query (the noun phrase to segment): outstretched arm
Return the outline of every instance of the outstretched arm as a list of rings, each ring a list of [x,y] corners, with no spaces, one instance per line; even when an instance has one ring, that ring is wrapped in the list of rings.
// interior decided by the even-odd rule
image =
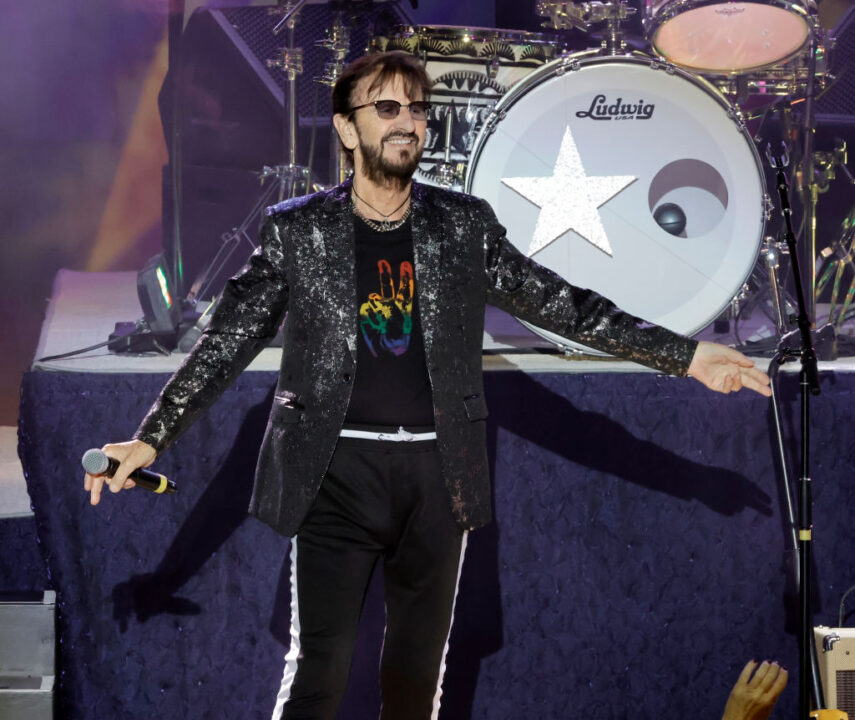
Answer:
[[[713,391],[724,393],[736,392],[744,387],[755,391],[767,397],[771,397],[770,380],[767,374],[756,367],[753,361],[736,350],[720,344],[703,341],[698,344],[687,373]]]

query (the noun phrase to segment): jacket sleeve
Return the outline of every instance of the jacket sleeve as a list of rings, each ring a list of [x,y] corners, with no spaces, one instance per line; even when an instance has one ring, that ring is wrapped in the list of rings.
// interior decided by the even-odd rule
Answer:
[[[484,202],[484,258],[488,302],[536,326],[604,352],[645,365],[669,374],[686,376],[698,342],[661,327],[650,324],[621,310],[606,298],[593,291],[572,285],[558,275],[527,257],[508,241],[505,229],[498,221],[489,205]]]
[[[204,412],[237,377],[274,336],[287,308],[289,290],[284,269],[283,228],[273,215],[267,219],[261,231],[261,244],[243,270],[228,282],[208,327],[175,373],[169,380],[133,437],[153,446],[159,453],[166,448]]]

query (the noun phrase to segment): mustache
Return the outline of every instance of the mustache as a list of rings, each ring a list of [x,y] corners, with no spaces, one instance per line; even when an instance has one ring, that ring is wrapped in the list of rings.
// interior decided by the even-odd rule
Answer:
[[[417,134],[413,133],[393,132],[383,137],[381,141],[383,143],[396,138],[402,138],[411,139],[418,142]]]

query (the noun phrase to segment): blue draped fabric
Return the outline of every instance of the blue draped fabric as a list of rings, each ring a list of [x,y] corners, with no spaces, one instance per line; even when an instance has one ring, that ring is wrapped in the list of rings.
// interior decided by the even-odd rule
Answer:
[[[0,589],[0,593],[31,592],[40,592],[49,588],[49,581],[37,538],[35,522],[32,517],[0,519]]]
[[[796,671],[795,607],[789,571],[792,559],[768,401],[747,392],[727,397],[712,394],[693,381],[645,374],[539,374],[498,372],[487,374],[491,458],[494,464],[496,523],[471,534],[452,636],[441,719],[719,717],[730,688],[748,658],[775,658]],[[22,386],[20,449],[51,582],[59,593],[61,717],[83,720],[269,718],[281,676],[289,622],[287,541],[246,515],[253,468],[276,378],[270,373],[246,373],[155,465],[180,485],[176,496],[156,496],[137,489],[89,507],[78,459],[88,447],[129,437],[167,376],[27,373]],[[852,463],[855,452],[850,425],[855,375],[823,374],[823,395],[813,405],[815,612],[817,622],[835,625],[839,597],[855,580]],[[377,577],[367,606],[342,720],[377,717],[377,663],[383,621]],[[796,437],[796,378],[787,377],[783,388],[789,437]],[[794,671],[774,718],[795,718],[798,680]]]

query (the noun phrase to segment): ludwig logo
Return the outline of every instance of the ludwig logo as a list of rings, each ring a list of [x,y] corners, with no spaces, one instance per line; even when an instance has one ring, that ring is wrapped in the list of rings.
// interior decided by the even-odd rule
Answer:
[[[588,110],[575,112],[577,118],[589,118],[595,120],[629,120],[633,119],[646,120],[653,116],[655,105],[651,103],[645,104],[642,99],[635,103],[624,103],[622,98],[618,97],[614,102],[609,102],[606,96],[601,93],[594,97]]]

